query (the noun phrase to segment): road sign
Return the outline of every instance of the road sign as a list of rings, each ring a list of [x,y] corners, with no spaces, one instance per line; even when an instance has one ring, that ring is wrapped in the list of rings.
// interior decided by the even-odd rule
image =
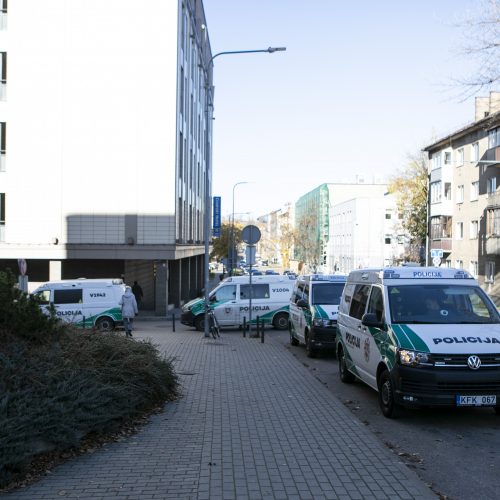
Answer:
[[[433,263],[436,267],[440,266],[441,262],[441,258],[437,257],[434,257],[433,259]]]
[[[254,225],[248,225],[243,228],[241,235],[242,239],[246,244],[253,245],[255,244],[259,241],[261,237],[261,233],[258,227]]]
[[[246,263],[249,265],[254,266],[256,262],[256,247],[252,245],[248,245],[246,248],[245,254],[246,258]]]
[[[431,257],[434,258],[438,258],[442,259],[443,257],[443,249],[431,249]]]
[[[221,197],[219,196],[215,196],[217,197],[213,197],[213,228],[218,230],[221,226]]]

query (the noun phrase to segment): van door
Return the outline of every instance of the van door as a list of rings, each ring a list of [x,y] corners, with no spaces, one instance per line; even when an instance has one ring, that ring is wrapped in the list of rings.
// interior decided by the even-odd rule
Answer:
[[[58,318],[66,322],[74,324],[82,324],[84,316],[83,309],[83,297],[82,288],[73,288],[62,289],[53,289],[53,304]]]
[[[292,328],[293,335],[298,339],[304,343],[304,331],[305,327],[304,312],[304,308],[298,307],[297,304],[298,301],[304,298],[304,291],[305,281],[298,280],[295,285],[293,290],[289,308],[289,316]]]
[[[211,295],[210,300],[211,306],[213,307],[215,316],[220,326],[230,326],[238,324],[239,316],[239,305],[237,301],[237,284],[229,284],[220,287]]]
[[[361,324],[360,334],[361,340],[362,361],[359,366],[359,374],[368,385],[377,388],[376,371],[381,358],[381,352],[384,352],[384,346],[387,342],[387,333],[384,329],[371,327],[367,327]],[[371,313],[375,315],[378,321],[382,322],[385,320],[383,292],[381,287],[373,285],[371,291],[366,311],[367,314]]]
[[[271,307],[270,288],[268,283],[258,283],[254,284],[240,284],[240,296],[239,321],[242,325],[244,316],[246,318],[246,322],[250,321],[250,296],[252,299],[252,312],[251,316],[252,324],[256,323],[257,316],[263,320],[261,321],[265,321],[271,316]]]
[[[365,312],[370,292],[371,285],[367,284],[355,284],[350,301],[349,313],[343,317],[343,330],[342,335],[345,346],[355,367],[355,370],[362,380],[366,381],[366,364],[364,356],[364,346],[365,334],[362,330],[367,328],[361,324],[361,320]]]

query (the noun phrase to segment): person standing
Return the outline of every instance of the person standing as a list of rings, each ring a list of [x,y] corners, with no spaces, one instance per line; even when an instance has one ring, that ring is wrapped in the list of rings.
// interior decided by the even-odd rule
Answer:
[[[136,299],[139,308],[140,304],[141,306],[143,295],[143,291],[141,287],[136,280],[134,283],[132,287],[132,292],[134,295]]]
[[[133,319],[138,313],[137,301],[134,295],[130,286],[126,286],[125,291],[120,300],[119,304],[121,308],[125,331],[127,337],[132,337]]]

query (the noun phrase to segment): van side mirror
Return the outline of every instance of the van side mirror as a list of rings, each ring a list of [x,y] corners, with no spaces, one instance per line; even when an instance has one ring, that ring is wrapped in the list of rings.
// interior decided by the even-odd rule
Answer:
[[[367,313],[363,315],[361,322],[364,326],[377,328],[382,329],[384,328],[384,322],[378,320],[376,314],[372,313]]]
[[[308,305],[307,301],[303,299],[299,299],[296,304],[298,308],[307,308],[308,306]]]

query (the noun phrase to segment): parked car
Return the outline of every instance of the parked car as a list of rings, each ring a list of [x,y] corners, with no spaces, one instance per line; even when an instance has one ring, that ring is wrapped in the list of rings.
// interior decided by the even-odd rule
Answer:
[[[266,275],[279,275],[279,273],[272,269],[267,269],[265,272]]]

